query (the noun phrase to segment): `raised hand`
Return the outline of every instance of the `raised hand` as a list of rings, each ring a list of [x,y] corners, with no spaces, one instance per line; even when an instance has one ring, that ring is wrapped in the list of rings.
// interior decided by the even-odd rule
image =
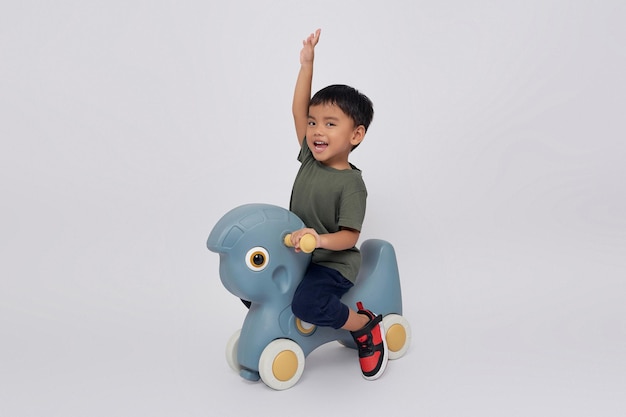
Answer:
[[[314,49],[318,42],[320,37],[321,29],[317,29],[315,32],[310,34],[303,42],[303,47],[300,53],[300,61],[301,65],[312,64],[314,59]]]

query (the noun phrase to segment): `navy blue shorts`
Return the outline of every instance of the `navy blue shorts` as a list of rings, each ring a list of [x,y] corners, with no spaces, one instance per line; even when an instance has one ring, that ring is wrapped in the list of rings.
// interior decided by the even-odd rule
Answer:
[[[295,292],[292,304],[292,310],[295,316],[306,322],[316,325],[331,327],[339,329],[346,323],[349,313],[349,308],[339,300],[354,285],[337,271],[331,268],[311,263]]]

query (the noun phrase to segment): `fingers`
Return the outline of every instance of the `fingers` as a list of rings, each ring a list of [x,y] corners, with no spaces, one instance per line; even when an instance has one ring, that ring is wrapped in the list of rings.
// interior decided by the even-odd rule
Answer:
[[[321,32],[321,29],[317,29],[314,34],[311,35],[312,39],[312,43],[314,47],[317,43],[318,43]]]
[[[311,33],[303,42],[304,47],[308,44],[309,44],[313,47],[315,47],[319,41],[319,38],[321,33],[321,29],[317,29],[314,33]]]
[[[314,229],[308,228],[305,228],[298,230],[291,233],[290,237],[292,245],[298,253],[301,249],[302,238],[306,235],[310,235],[314,237],[315,243],[316,244],[312,246],[317,246],[319,237],[317,233]],[[311,246],[310,241],[304,246]]]
[[[291,240],[294,247],[294,248],[298,249],[299,247],[301,237],[305,234],[304,233],[302,230],[300,230],[293,232],[291,235]]]
[[[297,236],[297,232],[292,232],[290,235],[291,243],[292,247],[297,248],[297,244],[299,243],[299,237]]]
[[[300,241],[301,236],[299,235],[299,231],[295,231],[290,234],[291,247],[296,251],[294,252],[299,252],[301,251],[299,247]]]

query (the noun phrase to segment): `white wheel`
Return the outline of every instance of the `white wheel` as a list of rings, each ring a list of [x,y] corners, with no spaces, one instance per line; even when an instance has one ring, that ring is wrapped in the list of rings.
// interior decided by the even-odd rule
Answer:
[[[403,316],[395,314],[390,314],[383,317],[383,324],[385,331],[385,336],[389,352],[389,359],[392,360],[397,359],[404,356],[409,347],[411,339],[411,329],[409,323]]]
[[[227,343],[226,348],[226,360],[231,369],[238,373],[242,369],[238,362],[237,357],[238,344],[240,339],[241,329],[237,330],[230,338]]]
[[[305,356],[301,347],[293,341],[288,339],[276,339],[267,345],[260,356],[259,363],[259,373],[262,380],[269,387],[276,390],[284,390],[290,388],[296,384],[303,373],[305,361]]]

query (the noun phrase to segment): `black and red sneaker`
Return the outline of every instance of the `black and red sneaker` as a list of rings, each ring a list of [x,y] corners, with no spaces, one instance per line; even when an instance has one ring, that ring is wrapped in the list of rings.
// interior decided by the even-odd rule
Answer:
[[[359,360],[362,372],[365,379],[372,380],[376,379],[382,375],[386,367],[388,359],[388,352],[382,320],[382,315],[377,316],[369,310],[365,310],[362,303],[358,301],[357,306],[358,310],[357,313],[366,315],[370,320],[368,324],[361,329],[351,333],[358,348]]]

